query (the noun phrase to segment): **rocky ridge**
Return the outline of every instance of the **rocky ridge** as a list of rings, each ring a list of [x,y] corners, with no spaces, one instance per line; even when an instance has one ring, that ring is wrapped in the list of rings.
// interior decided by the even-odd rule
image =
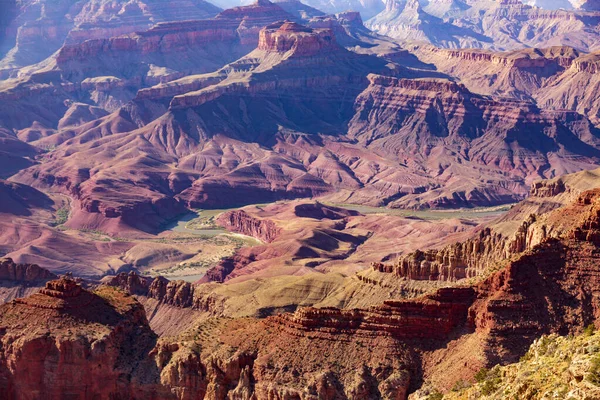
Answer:
[[[0,280],[5,281],[11,281],[28,284],[29,283],[38,283],[42,282],[44,283],[49,280],[55,279],[58,277],[49,271],[34,264],[16,264],[11,258],[0,259]]]
[[[147,29],[157,22],[208,18],[216,15],[221,9],[207,2],[200,0],[184,0],[166,5],[154,1],[112,2],[101,0],[93,0],[78,2],[70,0],[48,3],[43,0],[29,0],[19,3],[7,25],[5,37],[0,52],[0,76],[6,77],[13,74],[16,69],[42,61],[60,48],[65,42],[69,44],[81,43],[87,40],[107,38]]]
[[[573,112],[543,111],[530,102],[485,97],[471,93],[463,84],[437,79],[407,79],[369,75],[370,85],[356,99],[354,116],[349,124],[349,135],[372,150],[410,166],[416,163],[435,172],[437,181],[445,180],[443,191],[430,190],[398,196],[389,205],[399,207],[457,207],[465,203],[474,204],[483,199],[487,205],[510,202],[509,197],[519,200],[527,195],[526,186],[519,190],[515,184],[510,190],[497,174],[509,172],[522,179],[521,184],[529,184],[539,179],[540,171],[553,164],[559,174],[575,172],[580,169],[569,162],[554,162],[548,156],[553,153],[564,154],[572,148],[555,142],[547,133],[564,128],[589,131],[590,135],[575,134],[574,141],[585,140],[594,146],[598,145],[598,132],[585,118]],[[527,137],[515,136],[513,132],[526,126],[530,133]],[[542,121],[552,127],[544,132],[535,126]],[[462,149],[465,142],[470,142],[468,154]],[[536,168],[535,173],[531,166],[542,163],[547,167]],[[508,143],[518,144],[519,149],[515,152]],[[587,170],[595,167],[591,163],[580,167]],[[485,183],[476,181],[482,176],[486,176]],[[430,158],[431,154],[436,154],[435,160]]]
[[[501,1],[497,2],[471,1],[466,4],[457,2],[455,7],[448,6],[448,2],[433,1],[424,6],[415,0],[388,0],[385,10],[367,22],[367,26],[375,31],[395,38],[404,43],[430,43],[438,47],[451,48],[489,48],[495,50],[514,50],[530,47],[541,48],[556,45],[572,44],[579,50],[587,52],[598,50],[599,38],[595,28],[600,14],[593,11],[546,10],[521,3],[517,1]],[[545,29],[551,21],[554,26],[552,30]]]
[[[559,46],[537,49],[526,49],[507,52],[496,52],[474,49],[441,49],[430,46],[415,45],[410,50],[424,62],[433,63],[439,71],[456,77],[473,92],[488,95],[501,96],[533,101],[542,109],[564,110],[569,109],[587,116],[594,124],[598,124],[598,112],[595,99],[597,80],[595,76],[597,53],[586,54],[571,47]],[[472,64],[478,67],[473,69]]]
[[[566,204],[573,200],[575,208],[591,204],[590,197],[594,197],[594,192],[581,192],[577,179],[568,177],[532,183],[529,199],[517,206],[505,216],[481,229],[470,239],[441,248],[425,251],[418,251],[401,256],[393,264],[373,263],[372,268],[378,272],[389,273],[412,280],[438,280],[452,282],[467,278],[473,278],[484,275],[502,266],[501,262],[505,262],[531,249],[546,240],[563,237],[566,226],[576,224],[573,220],[564,218]],[[586,234],[580,226],[572,233],[586,240]],[[553,205],[549,207],[530,207],[532,203],[551,203],[555,201]],[[526,219],[517,224],[518,219]]]

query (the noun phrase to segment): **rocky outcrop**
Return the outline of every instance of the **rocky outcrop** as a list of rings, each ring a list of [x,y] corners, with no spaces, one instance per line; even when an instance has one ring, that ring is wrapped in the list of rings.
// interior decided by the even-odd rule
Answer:
[[[214,313],[218,310],[218,305],[215,303],[215,299],[210,296],[195,296],[195,284],[183,281],[170,281],[162,277],[151,278],[141,276],[132,271],[128,273],[119,273],[104,283],[109,286],[116,287],[132,295],[137,295],[156,300],[162,305],[166,305],[178,308],[187,308],[199,311]]]
[[[34,264],[15,264],[11,258],[4,258],[0,260],[0,304],[11,301],[11,300],[29,295],[38,291],[50,280],[56,279],[58,277],[49,271]]]
[[[542,198],[553,197],[565,192],[567,189],[564,182],[560,179],[555,181],[543,181],[537,182],[532,184],[530,192],[530,195],[533,196]]]
[[[224,315],[224,304],[227,299],[221,295],[197,288],[198,283],[193,283],[180,280],[170,281],[163,277],[150,278],[142,276],[133,271],[128,273],[120,273],[103,282],[104,285],[114,287],[124,291],[129,294],[143,298],[154,300],[159,307],[167,306],[167,310],[171,307],[182,310],[187,310],[200,312],[213,316],[220,317]],[[220,280],[214,277],[206,282],[223,282],[226,276],[225,274]],[[149,314],[155,312],[156,308],[153,304],[147,311]]]
[[[574,71],[579,72],[583,72],[591,74],[597,74],[600,70],[600,58],[597,52],[593,54],[584,56],[574,61],[572,67]]]
[[[505,257],[506,253],[505,247],[507,240],[501,235],[495,234],[489,229],[484,229],[479,233],[478,237],[465,242],[458,243],[439,250],[419,251],[403,256],[394,264],[374,263],[372,268],[380,272],[390,273],[413,280],[432,280],[453,281],[476,276],[481,273],[492,263]]]
[[[285,22],[268,26],[260,31],[259,38],[258,49],[263,51],[284,53],[290,51],[296,56],[311,56],[323,51],[335,51],[339,49],[335,41],[335,37],[331,30],[321,29],[312,29],[293,22]]]
[[[74,395],[84,399],[98,397],[110,398],[140,391],[129,398],[143,398],[153,391],[160,391],[160,386],[149,384],[149,391],[145,392],[136,382],[157,380],[156,367],[144,359],[157,340],[148,326],[142,306],[134,300],[111,288],[104,288],[95,293],[87,291],[68,278],[54,281],[50,281],[42,292],[3,305],[1,314],[0,349],[2,364],[0,385],[4,398],[9,400],[39,396],[50,399],[64,398],[65,394]],[[38,378],[32,382],[27,371],[36,370]],[[135,368],[145,369],[147,376],[135,375]],[[169,396],[166,390],[160,396]]]
[[[438,290],[435,294],[413,301],[385,301],[383,305],[364,310],[342,310],[335,308],[301,308],[293,314],[284,314],[272,317],[271,322],[297,330],[311,332],[320,332],[333,336],[342,333],[360,335],[388,335],[396,338],[407,339],[438,339],[447,337],[452,331],[466,322],[467,311],[476,296],[473,288],[448,288]]]
[[[34,264],[15,264],[11,258],[0,259],[0,281],[8,281],[22,283],[39,283],[58,278],[57,276],[49,271]]]
[[[278,237],[281,232],[281,228],[279,228],[275,222],[267,219],[257,219],[242,210],[237,210],[233,211],[229,211],[222,214],[217,218],[216,223],[228,230],[246,235],[251,236],[264,242],[270,243]]]

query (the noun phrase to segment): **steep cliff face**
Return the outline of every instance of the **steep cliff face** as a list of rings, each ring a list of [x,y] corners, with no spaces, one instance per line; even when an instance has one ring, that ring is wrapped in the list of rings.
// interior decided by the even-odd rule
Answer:
[[[44,283],[49,280],[55,279],[56,275],[45,269],[33,264],[15,264],[11,258],[5,258],[0,260],[0,280],[5,281],[11,281],[21,283],[32,283],[36,284],[41,282]]]
[[[103,39],[147,29],[157,22],[209,18],[215,16],[221,9],[207,2],[200,0],[186,0],[171,2],[168,6],[160,2],[148,1],[139,1],[127,2],[123,1],[89,0],[81,2],[67,0],[61,1],[28,0],[19,3],[14,16],[6,29],[0,53],[4,58],[0,59],[0,71],[8,75],[17,68],[40,62],[55,52],[65,43],[72,44],[94,39]]]
[[[548,163],[564,173],[570,173],[579,170],[570,162],[556,162],[551,154],[564,154],[576,148],[549,133],[568,129],[580,141],[598,147],[600,135],[587,119],[573,112],[542,112],[533,103],[500,99],[492,99],[471,93],[463,85],[448,81],[425,79],[416,80],[400,79],[370,75],[370,86],[356,99],[354,116],[349,125],[349,134],[369,148],[395,158],[409,165],[416,163],[425,166],[440,179],[461,175],[461,181],[448,182],[443,189],[422,195],[406,196],[391,204],[406,207],[458,205],[462,202],[474,204],[481,199],[489,201],[505,196],[517,199],[526,195],[526,185],[518,189],[514,185],[511,193],[501,190],[499,171],[520,177],[522,183],[531,183],[540,178],[549,178],[555,175],[543,173]],[[525,137],[514,133],[524,128],[530,133]],[[584,169],[594,168],[593,163],[585,163]],[[465,153],[463,144],[469,143],[469,152]],[[538,128],[539,123],[548,126],[548,130]],[[485,183],[477,180],[486,175]],[[489,191],[495,184],[493,196]],[[586,131],[583,135],[575,132]]]
[[[280,324],[291,329],[310,332],[322,332],[327,335],[334,337],[336,333],[349,332],[358,335],[387,335],[401,339],[435,339],[446,338],[457,327],[466,323],[467,310],[473,301],[475,296],[473,288],[448,288],[439,290],[433,295],[424,297],[414,301],[386,301],[383,305],[364,310],[342,310],[335,308],[301,308],[293,314],[283,314],[272,318],[272,323]]]
[[[243,210],[236,210],[227,212],[220,215],[216,222],[221,226],[231,231],[254,237],[265,242],[271,242],[277,238],[281,232],[281,229],[273,221],[267,220],[261,220],[251,216]]]
[[[195,287],[193,283],[182,281],[170,281],[162,277],[153,278],[143,277],[133,272],[128,273],[121,273],[105,282],[106,285],[119,288],[133,295],[140,295],[157,301],[162,304],[179,308],[189,308],[201,311],[214,311],[206,301],[208,301],[195,296]]]
[[[414,280],[434,280],[453,281],[470,277],[476,276],[483,271],[492,263],[499,259],[503,259],[507,252],[505,248],[507,240],[498,234],[493,234],[490,229],[485,229],[480,232],[479,237],[463,242],[452,245],[440,250],[418,251],[402,257],[394,264],[373,263],[373,269],[385,273],[393,273],[399,276]]]
[[[600,85],[598,74],[600,63],[600,57],[598,53],[591,53],[593,54],[584,55],[574,60],[571,66],[563,73],[555,77],[538,92],[536,98],[538,102],[541,106],[555,109],[571,109],[588,116],[593,123],[597,125],[600,123],[600,109],[598,106],[598,99],[597,90]]]
[[[36,292],[43,287],[47,281],[58,278],[57,276],[45,269],[33,264],[15,264],[11,258],[4,258],[0,260],[0,303],[6,303],[18,297],[23,297]]]
[[[565,233],[575,229],[576,234],[586,240],[585,226],[593,226],[593,215],[588,216],[588,222],[582,226],[576,215],[580,213],[592,213],[588,209],[594,201],[596,191],[585,191],[580,194],[581,190],[578,184],[579,178],[575,176],[537,182],[531,185],[530,197],[504,216],[492,222],[486,227],[479,229],[476,235],[468,240],[455,243],[442,248],[425,251],[418,251],[402,256],[392,264],[380,263],[373,263],[372,268],[378,272],[390,273],[412,280],[428,280],[453,281],[485,275],[490,271],[501,267],[512,258],[529,250],[548,239],[564,237]]]
[[[0,339],[3,364],[1,386],[6,399],[34,397],[43,392],[45,398],[54,399],[64,398],[65,394],[75,394],[82,398],[123,396],[131,392],[131,397],[144,397],[142,393],[134,394],[132,380],[157,380],[156,367],[149,363],[140,365],[156,341],[156,337],[148,327],[143,308],[135,300],[109,288],[100,289],[97,293],[88,292],[71,280],[63,279],[48,282],[45,289],[25,299],[18,299],[2,306],[1,318],[3,327]],[[147,367],[148,376],[131,376],[136,367],[142,369]],[[36,371],[34,381],[28,371]]]

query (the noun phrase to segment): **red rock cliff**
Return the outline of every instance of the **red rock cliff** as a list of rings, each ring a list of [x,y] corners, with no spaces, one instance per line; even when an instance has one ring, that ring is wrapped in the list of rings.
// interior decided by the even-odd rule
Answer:
[[[282,230],[273,221],[265,219],[260,219],[253,217],[244,211],[242,210],[235,210],[226,212],[220,215],[216,222],[221,226],[228,230],[246,235],[251,236],[264,242],[270,243],[278,237]]]

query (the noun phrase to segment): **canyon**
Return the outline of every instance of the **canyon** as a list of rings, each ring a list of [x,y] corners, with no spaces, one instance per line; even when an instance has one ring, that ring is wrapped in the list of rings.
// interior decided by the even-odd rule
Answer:
[[[10,399],[265,399],[280,400],[498,398],[505,396],[596,398],[600,385],[595,328],[599,328],[600,164],[600,112],[598,94],[600,12],[596,2],[444,0],[305,1],[103,0],[16,0],[3,3],[0,18],[0,397]],[[537,379],[548,371],[560,371],[562,381]]]
[[[372,396],[383,398],[403,398],[425,382],[447,390],[460,378],[471,376],[483,366],[516,361],[540,333],[581,333],[584,327],[594,321],[598,305],[593,294],[597,286],[598,190],[577,190],[575,186],[549,198],[563,198],[565,204],[541,215],[561,226],[561,234],[543,239],[497,268],[492,268],[475,283],[448,286],[409,300],[389,300],[366,308],[300,307],[295,313],[283,313],[265,318],[248,317],[224,318],[217,313],[207,319],[200,317],[208,308],[187,301],[194,286],[158,279],[151,281],[133,274],[119,276],[109,282],[87,290],[69,276],[49,281],[39,293],[2,305],[2,360],[12,360],[3,366],[3,389],[17,398],[36,388],[22,381],[21,368],[38,368],[43,363],[72,354],[71,363],[56,363],[56,370],[41,369],[44,383],[46,374],[71,376],[73,365],[83,371],[96,366],[113,366],[110,370],[94,369],[94,376],[109,380],[118,371],[126,371],[128,378],[114,385],[87,386],[88,393],[130,393],[131,399],[153,393],[161,398],[214,398],[242,393],[260,398],[282,396],[330,398]],[[194,309],[199,322],[184,327],[179,333],[156,338],[144,316],[143,302],[148,307],[153,300],[174,310]],[[85,381],[72,381],[51,388],[57,393],[83,393]],[[45,349],[43,359],[33,357],[27,348]],[[35,329],[24,329],[23,323],[47,322]],[[302,362],[292,354],[307,353]],[[451,374],[447,373],[449,362],[454,366]],[[51,316],[58,312],[63,315],[59,320]],[[24,272],[32,267],[15,266]],[[575,185],[580,177],[569,177]],[[91,354],[86,359],[75,354]],[[373,352],[382,356],[373,359]]]
[[[191,208],[228,207],[285,199],[329,195],[331,200],[394,207],[425,208],[499,205],[523,199],[533,181],[593,167],[598,161],[598,131],[591,121],[575,112],[541,109],[531,102],[484,98],[434,72],[392,62],[386,46],[382,56],[350,51],[337,42],[338,35],[331,30],[289,22],[266,25],[257,35],[256,50],[212,73],[191,75],[139,90],[132,100],[111,113],[86,123],[80,119],[98,112],[75,104],[66,113],[80,125],[62,120],[60,129],[30,143],[39,147],[53,146],[43,163],[26,168],[11,179],[40,189],[56,191],[75,198],[77,206],[67,226],[110,232],[131,228],[154,233],[167,221]],[[251,14],[256,7],[284,10],[269,2],[245,10]],[[519,128],[534,132],[528,140],[515,135]],[[338,18],[338,29],[355,29]],[[231,13],[222,13],[215,20],[228,19]],[[24,129],[21,137],[33,135],[32,130]],[[175,171],[165,166],[176,162]],[[320,99],[307,104],[303,99]],[[465,142],[470,151],[460,150]],[[235,162],[223,162],[232,156]]]

